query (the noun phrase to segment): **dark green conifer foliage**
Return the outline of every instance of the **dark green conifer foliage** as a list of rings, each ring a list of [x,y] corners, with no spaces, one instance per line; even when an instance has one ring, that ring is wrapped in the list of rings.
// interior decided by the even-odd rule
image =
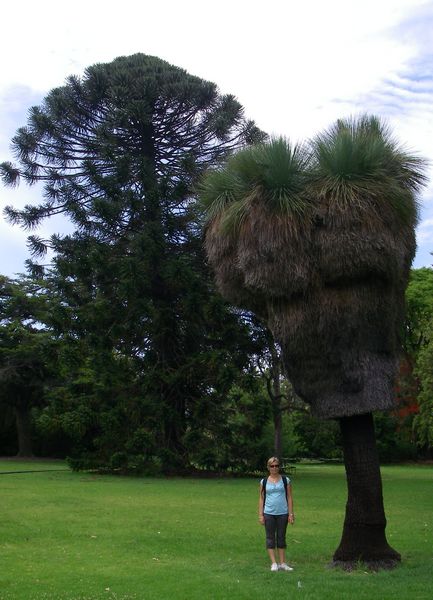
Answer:
[[[38,206],[27,206],[23,211],[7,208],[8,219],[32,230],[44,219],[63,212],[76,225],[74,234],[43,240],[33,234],[28,240],[36,258],[50,246],[55,252],[50,277],[62,300],[63,313],[58,326],[91,345],[93,357],[122,357],[133,364],[146,412],[150,403],[161,432],[155,443],[166,450],[168,464],[188,462],[183,441],[194,406],[206,394],[217,396],[215,388],[226,389],[234,372],[226,366],[246,359],[236,340],[245,337],[235,315],[228,315],[220,300],[215,299],[201,253],[201,245],[191,206],[194,185],[202,171],[242,145],[264,139],[261,131],[243,116],[243,109],[232,95],[220,95],[215,85],[193,76],[157,58],[139,54],[88,67],[83,78],[69,77],[65,86],[51,91],[40,106],[31,108],[27,126],[19,129],[12,143],[18,166],[3,162],[1,170],[5,184],[43,182],[43,202]],[[108,377],[98,388],[98,401],[114,407],[117,403]],[[220,339],[222,322],[231,341],[227,347]],[[132,377],[129,367],[124,372],[126,378]],[[28,266],[38,271],[34,262]]]
[[[45,386],[53,375],[56,350],[56,343],[49,333],[39,326],[45,312],[45,300],[37,285],[26,277],[15,281],[0,275],[0,407],[2,428],[12,416],[15,426],[16,444],[18,456],[33,456],[33,432],[31,412],[35,407],[42,406],[45,401]]]

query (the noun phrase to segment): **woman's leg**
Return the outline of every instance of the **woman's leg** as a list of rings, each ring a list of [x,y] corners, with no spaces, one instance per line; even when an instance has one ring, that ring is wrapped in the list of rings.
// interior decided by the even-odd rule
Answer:
[[[285,563],[286,534],[287,526],[287,515],[279,515],[276,519],[276,529],[277,545],[279,557],[279,563]]]
[[[277,522],[276,518],[272,515],[268,515],[264,515],[265,520],[266,542],[266,546],[269,557],[272,563],[276,563],[275,548],[275,542],[277,526]]]

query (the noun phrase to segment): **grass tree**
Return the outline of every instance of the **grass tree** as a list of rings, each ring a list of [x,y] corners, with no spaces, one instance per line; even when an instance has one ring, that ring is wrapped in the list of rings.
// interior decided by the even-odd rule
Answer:
[[[228,300],[253,310],[265,320],[282,348],[286,370],[297,394],[310,404],[314,415],[339,420],[343,438],[348,495],[342,539],[333,557],[334,564],[351,569],[360,559],[374,568],[395,566],[401,556],[388,545],[385,534],[386,522],[372,411],[393,407],[393,385],[399,349],[398,330],[403,318],[404,292],[416,246],[414,229],[417,219],[416,193],[424,182],[423,161],[407,152],[393,139],[387,127],[375,117],[364,116],[340,121],[306,145],[292,145],[282,138],[238,152],[221,169],[209,173],[203,183],[201,197],[207,216],[205,244],[209,261],[214,270],[219,289]]]

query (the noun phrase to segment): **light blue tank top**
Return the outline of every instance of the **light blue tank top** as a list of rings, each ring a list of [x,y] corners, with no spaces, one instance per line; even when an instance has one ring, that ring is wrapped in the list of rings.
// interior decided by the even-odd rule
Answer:
[[[288,506],[286,498],[283,480],[281,479],[277,483],[273,483],[268,480],[266,486],[266,496],[264,510],[264,514],[277,515],[288,514]],[[287,485],[291,484],[289,478],[287,478]],[[262,487],[264,484],[264,478],[261,481]]]

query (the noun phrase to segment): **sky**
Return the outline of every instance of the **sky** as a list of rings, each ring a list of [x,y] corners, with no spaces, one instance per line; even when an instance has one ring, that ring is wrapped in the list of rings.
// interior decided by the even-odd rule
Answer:
[[[377,115],[388,121],[398,140],[408,149],[427,159],[429,183],[421,195],[421,217],[417,232],[418,248],[413,267],[433,265],[433,162],[433,0],[241,0],[221,0],[217,3],[203,0],[127,0],[115,4],[107,0],[76,0],[72,3],[49,0],[15,0],[2,5],[2,34],[0,38],[0,162],[13,159],[9,143],[17,128],[26,125],[28,108],[40,103],[51,89],[62,85],[70,74],[81,75],[88,66],[139,52],[159,57],[195,75],[216,83],[222,93],[233,93],[245,108],[245,114],[270,134],[283,135],[295,141],[308,138],[331,124],[338,118],[366,113]],[[25,270],[24,262],[29,255],[26,245],[27,232],[9,223],[0,215],[0,274],[11,276]],[[17,188],[6,188],[0,185],[0,207],[38,203],[40,189],[22,184]],[[41,237],[69,231],[71,226],[63,219],[57,218],[44,223],[35,233]]]

